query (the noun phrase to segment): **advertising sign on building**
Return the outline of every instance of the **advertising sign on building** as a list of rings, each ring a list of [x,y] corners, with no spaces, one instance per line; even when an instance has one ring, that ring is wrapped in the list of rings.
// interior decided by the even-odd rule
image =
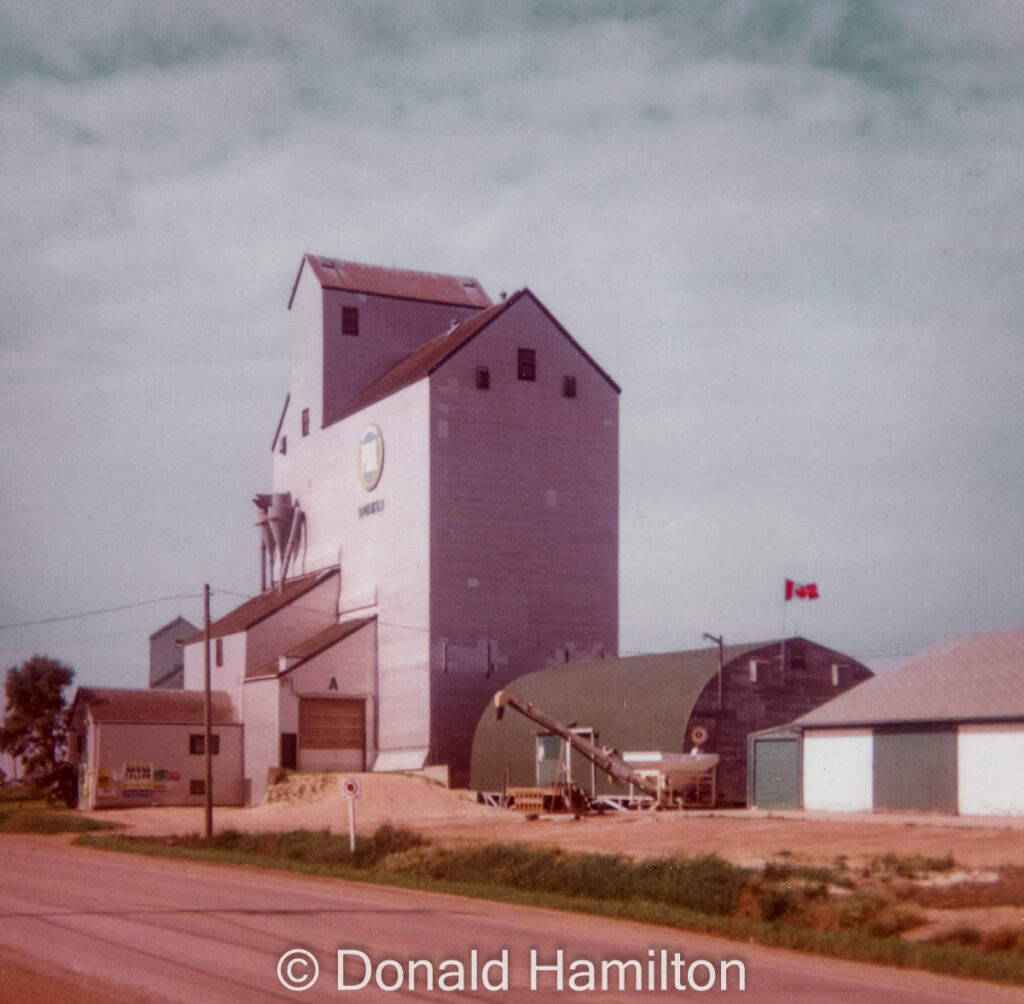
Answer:
[[[124,777],[122,783],[122,794],[130,796],[152,796],[154,789],[153,763],[135,762],[126,762],[124,766]]]

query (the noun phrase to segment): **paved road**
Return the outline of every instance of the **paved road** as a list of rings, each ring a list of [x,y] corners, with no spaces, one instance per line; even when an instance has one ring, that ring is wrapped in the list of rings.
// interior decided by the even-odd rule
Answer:
[[[119,855],[72,847],[59,838],[0,837],[0,971],[4,958],[31,959],[40,972],[59,970],[121,1002],[160,999],[185,1002],[342,1001],[440,1001],[454,999],[543,1002],[585,999],[591,968],[599,992],[602,963],[609,963],[609,991],[598,993],[601,1001],[678,998],[674,983],[691,984],[683,999],[692,999],[699,987],[710,985],[700,999],[772,1002],[991,1002],[1024,1000],[1020,990],[816,958],[635,924],[249,869]],[[278,977],[279,959],[294,948],[311,954],[320,967],[319,982],[301,993],[283,989]],[[298,955],[280,967],[284,976],[304,985],[313,971],[310,956]],[[639,970],[642,989],[618,990],[619,961],[632,980]],[[338,990],[338,951],[347,952],[343,979],[357,989]],[[555,967],[561,951],[563,990],[556,989],[557,971],[531,965]],[[441,978],[454,988],[460,976],[466,981],[462,992],[441,989]],[[727,965],[728,989],[719,988],[723,962]],[[430,967],[435,980],[432,991],[424,985]],[[421,963],[411,971],[416,985],[410,989],[410,959]],[[745,974],[745,991],[739,985],[741,964]]]

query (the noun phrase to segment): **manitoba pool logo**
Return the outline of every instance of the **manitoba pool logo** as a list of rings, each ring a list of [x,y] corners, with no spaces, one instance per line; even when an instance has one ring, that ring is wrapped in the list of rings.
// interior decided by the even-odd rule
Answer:
[[[381,430],[375,425],[370,425],[364,431],[361,437],[359,447],[359,475],[361,483],[366,491],[373,491],[379,483],[383,471],[384,455],[384,445]]]

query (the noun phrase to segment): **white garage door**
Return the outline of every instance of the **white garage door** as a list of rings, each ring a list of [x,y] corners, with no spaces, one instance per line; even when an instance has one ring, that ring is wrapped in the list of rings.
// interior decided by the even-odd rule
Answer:
[[[852,811],[871,811],[873,806],[873,742],[871,729],[811,730],[804,733],[804,809],[811,810]]]

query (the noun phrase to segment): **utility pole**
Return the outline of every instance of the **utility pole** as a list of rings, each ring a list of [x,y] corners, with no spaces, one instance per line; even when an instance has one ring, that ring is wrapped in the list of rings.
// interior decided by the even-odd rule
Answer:
[[[708,633],[704,633],[703,638],[717,644],[719,651],[718,674],[718,710],[722,710],[723,706],[723,636],[715,636]]]
[[[204,812],[205,816],[204,835],[208,841],[213,834],[212,809],[212,760],[211,756],[212,736],[211,679],[210,637],[211,633],[210,604],[210,587],[208,583],[204,587],[204,765],[205,772],[204,789]]]

